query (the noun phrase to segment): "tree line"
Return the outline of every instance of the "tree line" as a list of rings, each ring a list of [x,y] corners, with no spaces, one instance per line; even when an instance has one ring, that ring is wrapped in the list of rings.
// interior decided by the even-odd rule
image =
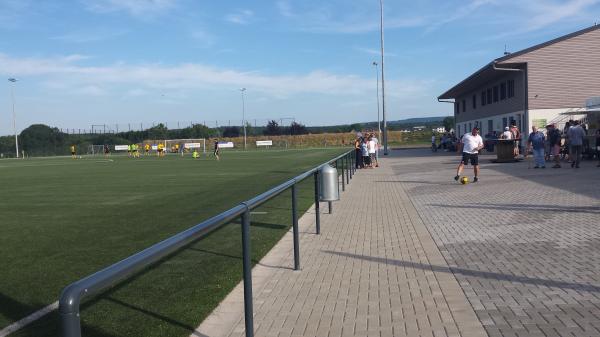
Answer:
[[[19,135],[19,152],[23,151],[29,156],[64,155],[69,154],[70,146],[75,145],[82,151],[92,145],[113,145],[139,143],[145,140],[183,139],[193,139],[227,137],[237,137],[244,134],[241,127],[228,127],[210,128],[201,124],[196,124],[190,127],[179,129],[168,129],[163,123],[141,131],[132,131],[104,134],[70,134],[62,132],[57,128],[41,124],[34,124],[23,130]],[[272,120],[265,127],[255,128],[248,125],[246,131],[248,135],[293,135],[308,134],[308,129],[303,125],[294,121],[289,127],[280,127],[276,121]],[[15,157],[15,141],[14,136],[1,136],[0,141],[0,157]]]

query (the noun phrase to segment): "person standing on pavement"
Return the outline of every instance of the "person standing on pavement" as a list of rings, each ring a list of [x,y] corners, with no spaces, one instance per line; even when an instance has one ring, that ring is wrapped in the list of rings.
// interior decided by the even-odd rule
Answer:
[[[532,131],[528,138],[528,150],[533,150],[533,153],[535,164],[534,168],[545,168],[545,155],[544,151],[545,143],[545,137],[543,133],[538,130],[537,126],[532,126]]]
[[[376,148],[377,144],[375,140],[374,141],[374,137],[371,133],[371,136],[369,136],[368,144],[368,149],[370,160],[371,168],[375,165],[378,167],[378,164],[376,154]]]
[[[571,167],[579,168],[582,154],[583,143],[585,135],[585,132],[581,126],[580,126],[578,121],[573,121],[573,125],[569,128],[568,135],[569,140],[571,149],[570,157],[571,161]]]
[[[457,170],[456,176],[454,178],[455,181],[458,181],[465,165],[469,165],[469,160],[474,169],[474,177],[473,182],[478,182],[479,178],[478,178],[480,170],[479,168],[478,157],[479,150],[481,150],[484,146],[483,141],[481,137],[478,133],[480,128],[474,127],[471,133],[468,133],[463,136],[460,144],[459,145],[459,149],[462,148],[462,158]]]
[[[547,136],[549,144],[550,149],[550,153],[552,154],[555,165],[551,168],[561,168],[560,162],[561,142],[561,136],[560,131],[556,128],[554,124],[546,125],[547,131]]]
[[[354,143],[355,153],[355,169],[357,169],[362,168],[363,164],[362,160],[362,156],[361,145],[362,141],[361,137],[357,136]]]
[[[600,167],[600,129],[597,129],[595,134],[595,138],[596,154],[598,161],[597,167]]]
[[[379,146],[379,141],[375,134],[372,134],[372,138],[375,143],[375,159],[376,167],[378,167],[379,150],[380,144]]]

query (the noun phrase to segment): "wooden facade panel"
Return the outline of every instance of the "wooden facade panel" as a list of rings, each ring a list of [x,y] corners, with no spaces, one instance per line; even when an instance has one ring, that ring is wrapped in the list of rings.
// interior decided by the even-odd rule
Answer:
[[[543,109],[556,108],[583,107],[587,98],[594,96],[600,96],[600,28],[588,32],[509,59],[502,63],[527,63],[529,85],[528,89],[529,109]]]

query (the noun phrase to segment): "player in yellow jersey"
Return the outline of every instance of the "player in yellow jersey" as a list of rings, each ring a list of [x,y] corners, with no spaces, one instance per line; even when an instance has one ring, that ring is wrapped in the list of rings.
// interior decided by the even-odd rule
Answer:
[[[145,155],[146,156],[150,155],[149,154],[150,149],[151,147],[149,143],[147,143],[144,145]]]
[[[158,154],[156,154],[160,157],[164,157],[164,145],[163,143],[159,143],[157,148]]]
[[[73,143],[70,148],[71,154],[72,159],[76,159],[76,147]]]

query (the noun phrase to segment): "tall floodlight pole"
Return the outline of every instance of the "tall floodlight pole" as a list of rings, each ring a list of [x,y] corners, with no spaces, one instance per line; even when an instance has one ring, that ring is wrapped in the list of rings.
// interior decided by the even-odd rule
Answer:
[[[376,70],[376,75],[377,83],[376,81],[377,87],[376,85],[377,105],[377,116],[378,134],[378,139],[381,140],[381,130],[380,115],[380,111],[379,92],[379,76],[378,63],[374,61],[372,64],[375,66]]]
[[[244,141],[244,148],[246,151],[247,143],[246,127],[245,116],[245,94],[246,88],[242,88],[240,89],[242,96],[242,109],[243,117],[242,124],[243,122]]]
[[[384,40],[383,17],[383,0],[380,0],[380,26],[381,48],[381,75],[382,97],[382,106],[383,128],[383,135],[384,151],[384,155],[388,155],[388,144],[387,123],[386,114],[385,93],[384,70]]]
[[[11,88],[12,105],[13,119],[13,127],[15,138],[15,140],[16,158],[19,158],[18,137],[17,138],[16,119],[15,104],[14,91],[14,85],[17,81],[17,79],[13,78],[8,78],[8,81],[12,83]]]

